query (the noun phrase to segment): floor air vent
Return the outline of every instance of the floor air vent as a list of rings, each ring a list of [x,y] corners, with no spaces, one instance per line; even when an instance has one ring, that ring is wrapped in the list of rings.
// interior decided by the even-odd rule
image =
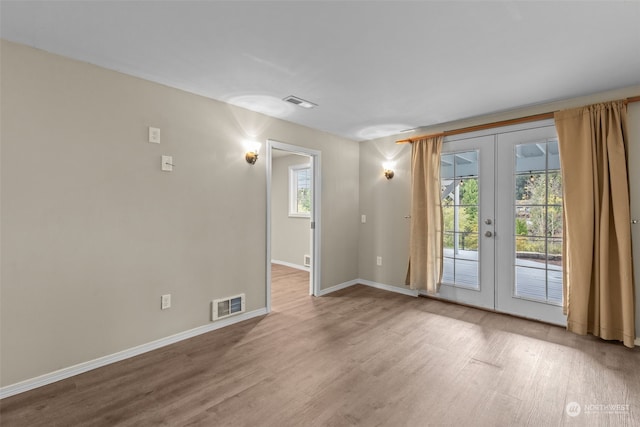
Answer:
[[[245,312],[245,294],[239,294],[241,295],[214,300],[212,303],[212,320],[216,320],[240,313]]]

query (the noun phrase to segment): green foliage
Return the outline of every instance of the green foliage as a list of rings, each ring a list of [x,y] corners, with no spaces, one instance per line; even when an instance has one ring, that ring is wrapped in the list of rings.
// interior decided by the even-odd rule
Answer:
[[[528,234],[535,236],[562,237],[562,199],[561,176],[559,171],[551,171],[547,174],[538,174],[532,175],[533,179],[529,179],[525,187],[530,199],[526,203],[536,205],[548,205],[530,208],[529,228]]]
[[[311,205],[311,190],[308,188],[299,188],[297,196],[297,212],[302,213],[309,213]]]
[[[528,252],[545,253],[546,249],[545,244],[545,239],[537,239],[533,240],[526,238],[516,237],[516,250],[519,252]]]
[[[516,204],[521,207],[518,216],[515,221],[515,235],[520,236],[516,240],[516,250],[524,252],[536,252],[554,254],[559,254],[561,250],[562,224],[562,196],[561,175],[559,171],[550,171],[546,173],[523,174],[516,176]],[[445,248],[453,248],[456,235],[461,250],[478,250],[479,240],[479,222],[478,213],[479,197],[478,178],[465,178],[458,187],[459,199],[459,206],[454,205],[455,192],[451,192],[442,202],[444,229],[443,243]],[[458,228],[454,225],[456,209],[458,217]],[[531,239],[526,236],[537,236],[541,239]],[[547,242],[544,237],[555,239]]]
[[[471,179],[467,179],[462,182],[459,188],[460,198],[460,203],[463,205],[472,205],[467,208],[467,212],[470,216],[469,218],[471,222],[475,222],[477,226],[477,215],[478,211],[477,207],[479,199],[478,181],[476,177]]]
[[[561,254],[562,220],[562,184],[560,171],[550,171],[546,173],[523,174],[516,177],[516,204],[521,207],[515,225],[515,235],[520,236],[534,236],[541,237],[541,239],[516,238],[516,250],[520,252],[536,252],[554,254]],[[544,237],[549,238],[554,238],[554,240],[545,240]]]
[[[528,229],[527,224],[525,220],[520,218],[516,218],[516,235],[527,235],[528,233]]]
[[[445,248],[453,248],[455,236],[453,231],[457,231],[458,242],[460,249],[467,250],[478,250],[478,183],[477,178],[467,178],[458,187],[460,205],[456,207],[454,202],[455,192],[452,192],[448,197],[443,200],[443,218],[445,233],[443,237],[443,243]],[[458,228],[454,226],[456,208],[458,212]]]
[[[527,191],[526,186],[529,180],[529,175],[516,175],[516,200],[526,200],[531,198],[531,195]]]

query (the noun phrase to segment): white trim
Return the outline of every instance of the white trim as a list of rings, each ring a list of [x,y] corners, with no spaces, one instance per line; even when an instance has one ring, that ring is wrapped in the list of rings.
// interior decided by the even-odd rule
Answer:
[[[311,218],[311,212],[297,212],[298,200],[297,194],[298,186],[298,177],[297,172],[304,170],[308,170],[311,175],[311,158],[308,163],[302,164],[290,165],[288,168],[288,202],[289,206],[288,209],[288,217],[293,218]],[[310,176],[310,190],[312,189],[311,184],[313,180],[313,176]]]
[[[267,157],[266,162],[266,225],[266,242],[265,283],[265,306],[268,313],[271,312],[271,284],[272,280],[271,263],[271,228],[272,218],[271,207],[272,189],[271,187],[273,163],[272,154],[272,144],[267,141],[266,154]]]
[[[355,285],[360,284],[360,280],[359,279],[356,279],[346,282],[324,289],[319,290],[317,296],[323,296]]]
[[[635,346],[640,346],[640,337],[636,337],[635,341],[634,342]]]
[[[387,291],[401,294],[416,297],[420,294],[418,290],[414,290],[404,287],[395,286],[362,279],[359,279],[359,283],[368,286]]]
[[[241,314],[179,333],[102,357],[65,368],[17,383],[0,388],[0,399],[2,399],[40,387],[77,375],[157,349],[181,341],[237,323],[267,314],[266,307]]]
[[[281,265],[292,268],[309,272],[311,271],[311,268],[306,266],[287,262],[285,261],[275,260],[271,260],[271,263]]]
[[[389,285],[363,279],[355,279],[319,291],[318,296],[322,296],[359,284],[383,290],[387,291],[401,294],[409,296],[416,297],[419,295],[419,291],[392,285]]]
[[[290,218],[303,218],[310,219],[310,214],[308,213],[289,213],[288,216]]]
[[[267,164],[266,168],[267,182],[266,201],[267,205],[266,250],[266,306],[267,312],[271,312],[271,252],[272,230],[271,206],[273,157],[272,153],[273,149],[282,150],[294,154],[309,156],[313,176],[312,185],[312,201],[311,223],[316,226],[310,230],[312,244],[311,250],[310,295],[319,295],[321,280],[321,235],[321,196],[322,192],[321,185],[321,151],[284,143],[269,139],[267,139]]]

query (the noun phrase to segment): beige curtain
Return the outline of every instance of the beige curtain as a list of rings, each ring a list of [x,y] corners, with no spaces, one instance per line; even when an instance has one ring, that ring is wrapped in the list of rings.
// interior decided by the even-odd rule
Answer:
[[[558,133],[563,182],[564,224],[564,262],[565,310],[569,330],[579,334],[591,333],[604,339],[622,341],[626,347],[634,347],[634,292],[631,246],[630,208],[627,163],[627,129],[626,104],[622,101],[610,102],[555,113],[555,120]]]
[[[425,290],[430,294],[435,294],[438,290],[441,281],[443,264],[442,249],[442,217],[440,175],[440,158],[443,136],[414,141],[412,145],[411,203],[410,261],[407,282],[411,289]]]

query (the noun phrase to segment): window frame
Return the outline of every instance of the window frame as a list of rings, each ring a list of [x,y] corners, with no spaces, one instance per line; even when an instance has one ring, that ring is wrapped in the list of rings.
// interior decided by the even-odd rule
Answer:
[[[288,209],[288,217],[311,218],[311,207],[309,212],[302,212],[298,211],[298,188],[299,190],[298,181],[298,173],[307,169],[309,176],[309,198],[312,203],[311,172],[311,166],[308,162],[304,164],[292,165],[288,167],[288,175],[289,189],[288,200],[289,204]]]

